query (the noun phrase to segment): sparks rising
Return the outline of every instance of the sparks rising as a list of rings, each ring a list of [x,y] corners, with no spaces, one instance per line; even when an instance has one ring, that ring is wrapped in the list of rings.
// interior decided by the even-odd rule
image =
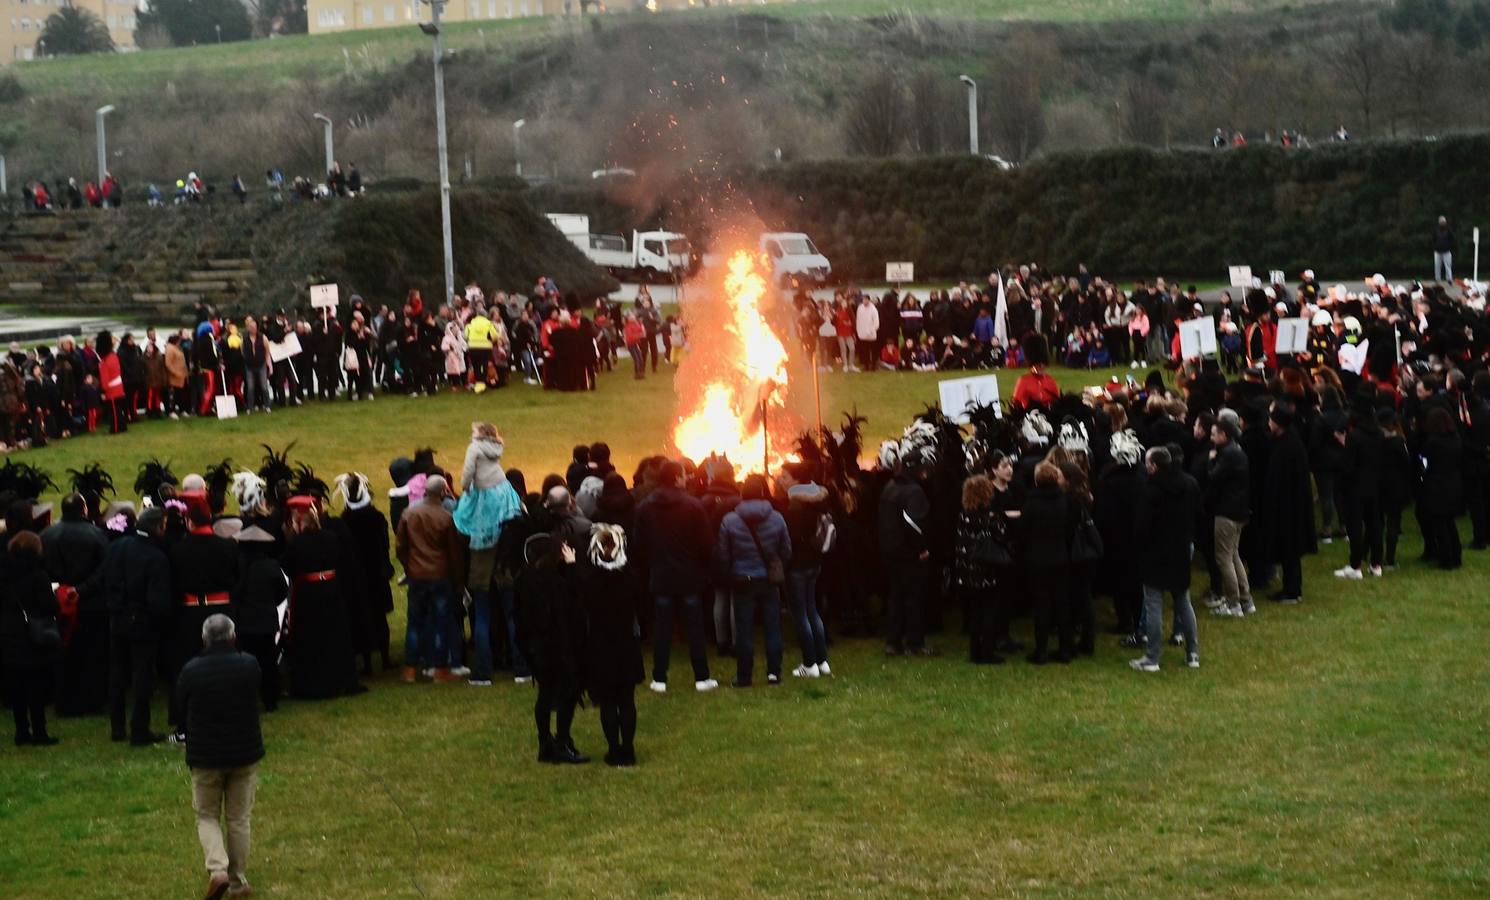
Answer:
[[[785,422],[774,418],[774,412],[785,408],[788,380],[786,347],[763,316],[761,305],[767,294],[767,283],[753,254],[741,249],[730,256],[724,283],[724,308],[711,315],[705,310],[690,325],[690,351],[679,373],[680,414],[672,437],[677,449],[685,456],[698,462],[713,453],[725,456],[742,472],[761,472],[769,457],[773,466],[792,439]],[[768,431],[772,450],[767,450]]]

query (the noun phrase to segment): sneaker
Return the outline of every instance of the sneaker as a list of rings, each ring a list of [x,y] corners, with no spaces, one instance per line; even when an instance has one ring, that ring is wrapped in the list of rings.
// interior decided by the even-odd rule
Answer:
[[[1374,577],[1383,577],[1383,567],[1379,565],[1374,565],[1369,568],[1369,573]]]
[[[1146,645],[1146,638],[1137,634],[1130,634],[1123,637],[1119,642],[1120,647],[1132,649],[1143,649]]]
[[[768,674],[767,679],[767,684],[770,686],[780,686],[780,676],[775,674]]]
[[[653,680],[649,685],[649,689],[654,692],[661,694],[666,693],[667,685],[665,682]]]
[[[1225,603],[1225,600],[1223,596],[1208,593],[1201,599],[1206,608],[1213,609]]]
[[[455,676],[464,678],[469,676],[471,674],[471,670],[467,667],[463,666],[450,667],[450,673]]]
[[[1242,603],[1241,608],[1243,615],[1254,615],[1257,611],[1256,607],[1252,599],[1248,598]]]
[[[1361,570],[1347,565],[1333,572],[1335,577],[1351,581],[1358,581],[1363,580],[1363,574]]]
[[[1212,610],[1213,614],[1219,617],[1235,617],[1239,618],[1244,616],[1242,609],[1239,605],[1224,604]]]
[[[831,677],[833,673],[832,672],[827,661],[818,664],[819,675],[825,677]]]
[[[492,686],[493,682],[489,679],[472,679],[468,681],[468,685],[482,687]]]
[[[514,684],[525,685],[532,682],[532,676],[515,676],[513,679]]]
[[[1191,653],[1187,656],[1186,665],[1187,667],[1193,669],[1198,669],[1200,666],[1200,662],[1198,653]]]
[[[1129,664],[1132,669],[1136,671],[1148,673],[1160,672],[1160,668],[1159,664],[1148,660],[1147,657],[1141,657],[1130,660]]]
[[[816,678],[820,677],[819,667],[815,665],[810,666],[800,665],[792,671],[793,677],[804,678]]]
[[[1280,596],[1274,599],[1280,605],[1290,606],[1299,604],[1302,598],[1299,596]]]
[[[433,678],[435,674],[435,669],[431,667],[423,669],[421,673],[423,677],[428,678]]]
[[[1329,535],[1322,535],[1319,539],[1319,543],[1322,545],[1331,545],[1333,542],[1333,538]]]
[[[695,690],[701,693],[713,691],[719,687],[718,680],[711,678],[695,682]]]

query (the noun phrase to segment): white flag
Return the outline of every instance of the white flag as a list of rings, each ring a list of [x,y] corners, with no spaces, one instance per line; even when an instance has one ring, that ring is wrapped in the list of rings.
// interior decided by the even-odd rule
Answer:
[[[995,336],[1001,346],[1008,347],[1008,324],[1007,319],[1008,313],[1004,283],[1001,273],[999,275],[996,307],[994,315],[995,327]]]

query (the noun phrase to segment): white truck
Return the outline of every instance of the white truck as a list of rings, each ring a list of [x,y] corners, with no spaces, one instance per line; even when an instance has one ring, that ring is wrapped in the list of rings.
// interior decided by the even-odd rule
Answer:
[[[794,281],[821,284],[826,283],[832,276],[831,264],[804,232],[773,232],[760,234],[759,249],[770,257],[774,276],[778,284],[784,287],[790,287]]]
[[[643,280],[673,280],[690,274],[694,265],[693,252],[685,235],[668,231],[633,231],[629,248],[624,235],[591,233],[588,215],[580,214],[549,213],[546,218],[594,263],[618,276]]]

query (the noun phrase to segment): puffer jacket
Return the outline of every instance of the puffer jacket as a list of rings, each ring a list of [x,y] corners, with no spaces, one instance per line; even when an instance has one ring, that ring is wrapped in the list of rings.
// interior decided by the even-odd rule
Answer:
[[[481,438],[472,440],[467,449],[461,477],[461,489],[463,493],[472,489],[481,490],[499,486],[506,480],[504,472],[500,464],[505,445],[499,441]]]
[[[761,552],[780,559],[785,566],[792,559],[792,544],[784,518],[765,500],[746,500],[724,517],[716,543],[715,553],[717,565],[736,579],[762,580],[768,576],[767,563]]]

